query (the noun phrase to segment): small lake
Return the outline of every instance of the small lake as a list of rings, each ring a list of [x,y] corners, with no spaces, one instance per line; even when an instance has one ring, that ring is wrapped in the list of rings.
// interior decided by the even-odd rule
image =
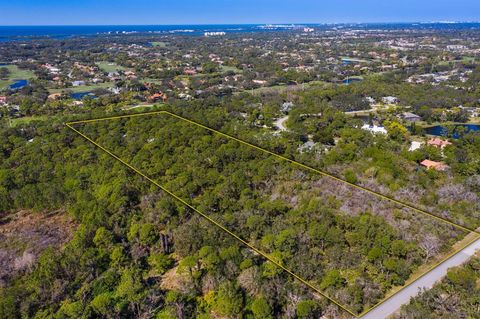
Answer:
[[[9,88],[14,90],[23,88],[24,87],[28,85],[28,80],[22,79],[21,80],[17,80],[12,84],[9,87]]]
[[[453,127],[453,134],[450,133],[452,133],[452,129],[444,126],[440,125],[429,127],[428,127],[424,129],[426,134],[438,136],[449,136],[449,132],[453,138],[459,138],[460,136],[458,132],[457,131],[459,127],[464,127],[466,132],[479,131],[480,131],[480,125],[474,124],[463,124],[461,125],[454,125]]]
[[[348,78],[344,80],[343,79],[343,83],[348,85],[349,84],[357,82],[360,82],[364,80],[360,78]]]
[[[93,98],[95,98],[95,95],[91,92],[76,92],[78,93],[74,93],[70,94],[70,97],[76,100],[82,100],[84,97],[89,96]]]
[[[359,64],[366,61],[364,61],[364,60],[352,58],[342,58],[342,63],[344,66],[352,64]]]

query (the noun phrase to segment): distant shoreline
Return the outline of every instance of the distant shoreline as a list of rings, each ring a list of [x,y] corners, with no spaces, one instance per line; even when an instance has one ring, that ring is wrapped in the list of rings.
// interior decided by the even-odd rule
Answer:
[[[251,24],[189,24],[167,25],[10,25],[0,26],[0,42],[5,42],[26,40],[42,37],[60,39],[78,36],[88,36],[132,34],[157,34],[161,35],[176,34],[202,35],[206,32],[244,33],[267,32],[289,31],[294,30],[301,30],[305,27],[310,27],[316,30],[327,30],[339,28],[347,29],[351,28],[368,30],[373,28],[378,29],[398,30],[409,29],[437,29],[441,30],[452,29],[469,29],[476,28],[480,29],[480,22],[412,22],[356,23],[307,23],[263,24],[259,23]]]

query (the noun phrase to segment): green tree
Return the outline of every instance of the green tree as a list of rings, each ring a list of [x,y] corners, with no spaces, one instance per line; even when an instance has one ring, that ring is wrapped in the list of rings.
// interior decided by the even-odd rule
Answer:
[[[395,121],[385,121],[384,125],[389,135],[392,139],[402,141],[406,139],[409,135],[408,129],[401,124]]]
[[[447,272],[447,277],[449,281],[453,283],[456,286],[458,286],[464,289],[470,290],[474,288],[476,284],[476,278],[475,273],[468,269],[463,267],[459,267],[451,269]]]
[[[335,269],[336,270],[329,270],[325,275],[322,281],[321,285],[321,289],[325,289],[331,287],[340,287],[345,284],[345,280],[341,275],[339,271]]]
[[[11,73],[9,69],[5,67],[0,67],[0,79],[5,80],[9,77],[10,73]]]
[[[144,296],[143,287],[140,275],[133,269],[127,269],[122,273],[119,285],[117,287],[116,292],[117,296],[131,303],[139,303]]]
[[[235,316],[239,314],[243,308],[244,301],[243,300],[243,296],[240,290],[231,283],[228,282],[221,285],[216,294],[213,306],[213,310],[219,314],[225,316]]]
[[[115,299],[113,293],[109,292],[108,292],[97,295],[94,298],[91,302],[90,305],[96,313],[100,314],[100,315],[108,317],[112,317],[111,314],[113,310],[113,308],[115,304]]]
[[[297,304],[296,313],[297,317],[300,319],[313,319],[317,318],[320,314],[320,308],[316,302],[312,300],[302,300]]]
[[[273,318],[272,309],[266,298],[262,297],[261,297],[254,299],[254,300],[251,305],[252,312],[254,316],[255,319],[268,319]]]
[[[148,262],[153,271],[158,275],[162,275],[163,274],[174,265],[174,260],[170,257],[162,253],[152,253],[148,258]]]

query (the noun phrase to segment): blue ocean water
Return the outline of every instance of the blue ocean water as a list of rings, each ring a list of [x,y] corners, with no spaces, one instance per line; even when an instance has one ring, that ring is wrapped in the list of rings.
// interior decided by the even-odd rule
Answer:
[[[244,25],[108,25],[62,26],[0,26],[0,42],[20,40],[26,40],[41,37],[47,37],[59,39],[77,36],[94,36],[104,34],[121,34],[144,33],[202,35],[206,32],[224,32],[229,33],[240,32],[263,32],[285,30],[290,30],[294,28],[293,26],[276,26],[269,28],[256,24]],[[307,25],[297,25],[298,28],[302,27]]]
[[[93,36],[101,34],[146,33],[175,34],[182,34],[201,35],[205,32],[246,33],[253,32],[266,32],[301,29],[306,26],[318,29],[348,28],[363,29],[451,29],[455,30],[466,29],[480,29],[480,23],[366,23],[362,24],[323,24],[269,25],[254,24],[214,25],[105,25],[65,26],[0,26],[0,42],[20,40],[28,40],[38,37],[65,38],[77,36]]]

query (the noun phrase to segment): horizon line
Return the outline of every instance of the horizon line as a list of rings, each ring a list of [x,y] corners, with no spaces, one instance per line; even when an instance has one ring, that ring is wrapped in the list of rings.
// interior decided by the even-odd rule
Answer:
[[[0,25],[0,27],[56,27],[79,26],[186,26],[184,25],[193,26],[211,26],[234,25],[331,25],[354,24],[397,24],[401,23],[410,24],[428,24],[432,23],[447,24],[472,23],[480,23],[480,20],[476,21],[475,20],[469,21],[451,20],[453,21],[446,20],[436,21],[434,20],[426,21],[380,21],[376,22],[368,21],[322,22],[279,22],[275,23],[269,22],[234,23],[197,23],[151,24],[10,24]]]

